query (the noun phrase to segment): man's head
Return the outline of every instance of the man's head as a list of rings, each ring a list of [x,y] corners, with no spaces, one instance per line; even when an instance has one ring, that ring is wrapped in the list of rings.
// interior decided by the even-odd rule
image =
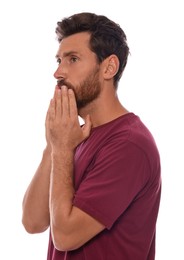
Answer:
[[[56,33],[59,41],[60,42],[65,38],[74,34],[81,32],[89,32],[90,36],[89,47],[91,51],[95,53],[98,61],[100,63],[112,54],[116,55],[119,61],[119,68],[114,78],[114,84],[116,88],[126,65],[129,52],[129,47],[128,47],[125,34],[118,24],[110,20],[106,17],[101,15],[97,15],[92,13],[78,13],[80,14],[75,14],[67,18],[65,18],[61,21],[57,23]]]

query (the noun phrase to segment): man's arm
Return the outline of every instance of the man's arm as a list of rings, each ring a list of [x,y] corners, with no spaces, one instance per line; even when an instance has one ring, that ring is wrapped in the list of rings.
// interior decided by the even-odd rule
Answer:
[[[45,135],[47,144],[45,149],[43,153],[42,159],[32,180],[28,187],[23,199],[22,207],[23,209],[22,222],[26,230],[30,233],[39,233],[44,231],[48,228],[50,224],[49,201],[50,178],[51,170],[51,152],[52,152],[50,143],[49,138],[49,132],[47,131],[48,127],[47,126],[48,120],[49,108],[46,115],[45,126]]]
[[[104,229],[104,226],[99,222],[78,208],[72,205],[74,195],[73,180],[73,152],[64,150],[66,152],[53,152],[52,156],[52,160],[53,166],[51,175],[50,198],[51,227],[53,240],[55,246],[58,250],[65,251],[73,250],[78,248],[84,244],[93,237],[97,234]]]
[[[42,232],[46,230],[50,224],[49,207],[49,187],[50,183],[51,161],[51,151],[49,147],[50,146],[47,146],[43,153],[43,156],[40,164],[31,182],[28,187],[26,192],[24,196],[22,207],[23,207],[22,222],[27,232],[32,233],[38,233]]]
[[[74,191],[73,180],[73,165],[74,153],[76,146],[88,137],[90,133],[91,125],[90,119],[88,118],[83,129],[81,128],[78,121],[78,117],[74,94],[72,90],[67,90],[65,87],[60,90],[56,90],[57,93],[51,103],[49,111],[49,116],[47,124],[52,148],[52,153],[51,158],[52,164],[50,188],[50,198],[49,202],[50,206],[50,222],[53,241],[55,246],[58,250],[65,251],[77,249],[105,228],[102,224],[92,217],[78,208],[73,206]]]

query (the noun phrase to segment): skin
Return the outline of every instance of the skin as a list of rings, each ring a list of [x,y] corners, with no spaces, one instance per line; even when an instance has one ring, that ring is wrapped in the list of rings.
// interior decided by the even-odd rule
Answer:
[[[74,194],[73,177],[73,162],[75,147],[90,136],[91,128],[104,124],[111,121],[128,112],[121,104],[118,99],[113,83],[113,77],[117,73],[119,66],[118,58],[114,55],[109,56],[99,65],[95,55],[89,48],[89,40],[90,36],[88,32],[83,32],[72,35],[66,38],[61,42],[56,56],[58,63],[58,67],[54,75],[58,82],[52,99],[49,106],[45,122],[47,146],[44,151],[42,159],[38,168],[25,194],[23,202],[23,214],[22,221],[25,228],[29,233],[38,233],[46,230],[50,225],[53,241],[55,246],[58,250],[65,251],[77,249],[99,233],[105,228],[104,225],[72,204]],[[79,114],[84,120],[84,125],[81,129],[78,118]],[[81,101],[86,98],[85,106]]]

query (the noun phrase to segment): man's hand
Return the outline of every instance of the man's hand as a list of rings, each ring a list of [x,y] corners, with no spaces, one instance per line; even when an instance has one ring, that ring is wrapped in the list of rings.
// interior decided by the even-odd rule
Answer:
[[[58,250],[67,251],[76,249],[80,247],[105,228],[103,224],[99,223],[96,219],[86,213],[73,205],[73,200],[75,191],[74,188],[73,176],[74,170],[74,156],[76,147],[89,136],[91,128],[91,122],[89,116],[86,119],[85,125],[81,128],[78,118],[78,114],[75,96],[73,90],[67,89],[64,85],[61,89],[56,88],[54,97],[51,101],[47,117],[46,128],[47,137],[52,149],[51,158],[50,192],[49,195],[49,207],[51,232],[54,245]]]
[[[73,90],[69,89],[65,86],[62,86],[62,89],[56,88],[54,96],[50,103],[47,115],[46,122],[46,131],[47,141],[50,142],[52,149],[56,150],[65,149],[73,150],[83,141],[90,135],[91,125],[90,117],[88,115],[86,118],[85,124],[82,128],[79,123],[77,107],[75,97]]]

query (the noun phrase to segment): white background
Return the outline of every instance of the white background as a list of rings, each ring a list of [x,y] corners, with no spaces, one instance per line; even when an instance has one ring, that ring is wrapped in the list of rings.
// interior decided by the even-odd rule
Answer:
[[[184,218],[183,202],[184,198],[183,181],[184,168],[183,164],[184,130],[183,118],[184,107],[183,100],[184,96],[182,90],[184,86],[183,72],[184,64],[184,29],[183,0],[134,0],[92,1],[72,0],[62,1],[34,0],[30,1],[22,0],[1,0],[0,5],[0,174],[1,178],[0,185],[0,248],[5,260],[13,259],[28,260],[45,260],[47,252],[48,232],[36,235],[30,235],[26,233],[21,224],[21,205],[24,192],[34,173],[41,158],[42,152],[45,145],[44,132],[45,115],[55,84],[53,73],[56,67],[55,56],[58,45],[55,39],[55,33],[56,22],[62,18],[77,12],[88,11],[106,15],[121,25],[127,35],[131,53],[128,64],[119,87],[119,95],[122,102],[129,110],[139,115],[152,132],[159,148],[162,162],[162,174],[163,184],[161,204],[157,226],[157,239],[156,260],[184,260],[183,248]]]

